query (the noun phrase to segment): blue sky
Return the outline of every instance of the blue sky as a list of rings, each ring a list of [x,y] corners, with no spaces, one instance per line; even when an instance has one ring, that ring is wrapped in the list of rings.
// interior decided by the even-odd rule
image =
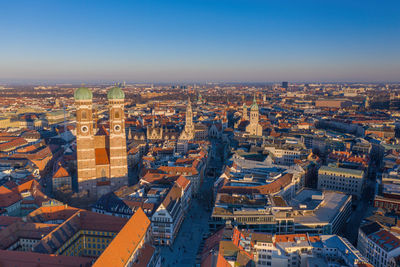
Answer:
[[[265,1],[245,0],[163,0],[157,1],[145,0],[135,1],[67,0],[32,1],[0,0],[0,81],[34,80],[39,81],[108,81],[123,80],[140,82],[249,81],[259,82],[288,80],[293,81],[400,81],[400,1],[338,0],[299,1],[293,0]]]

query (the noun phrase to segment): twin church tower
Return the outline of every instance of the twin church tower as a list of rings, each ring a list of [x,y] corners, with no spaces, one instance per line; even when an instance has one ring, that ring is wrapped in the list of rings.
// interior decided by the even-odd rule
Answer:
[[[87,191],[89,195],[101,195],[128,184],[128,173],[124,110],[124,92],[118,87],[114,87],[109,90],[107,95],[109,111],[109,127],[108,131],[103,125],[98,129],[94,125],[94,120],[92,102],[93,94],[88,88],[82,87],[74,91],[74,96],[76,108],[76,123],[77,161],[78,184],[80,192]]]

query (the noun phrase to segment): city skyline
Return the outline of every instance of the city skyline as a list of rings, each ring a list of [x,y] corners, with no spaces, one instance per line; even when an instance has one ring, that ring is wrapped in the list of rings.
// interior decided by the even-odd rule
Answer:
[[[141,267],[202,266],[300,267],[309,266],[386,267],[400,266],[400,49],[400,1],[354,0],[323,1],[319,0],[113,0],[0,0],[0,267],[30,266]]]
[[[144,82],[267,82],[287,80],[301,82],[317,81],[326,82],[397,82],[400,76],[400,55],[397,46],[400,40],[399,2],[387,1],[385,5],[376,1],[337,1],[330,3],[315,1],[288,1],[284,3],[257,1],[183,1],[119,2],[93,1],[83,2],[75,1],[61,2],[39,1],[34,4],[28,1],[14,1],[0,4],[2,10],[0,36],[4,37],[0,44],[3,54],[0,63],[0,83],[57,82],[106,82],[120,80]]]

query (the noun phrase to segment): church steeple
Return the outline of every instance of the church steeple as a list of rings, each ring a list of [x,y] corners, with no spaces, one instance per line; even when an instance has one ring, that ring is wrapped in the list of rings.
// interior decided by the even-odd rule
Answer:
[[[185,140],[190,140],[194,139],[194,132],[193,115],[191,103],[190,98],[188,97],[186,113],[185,122],[185,127],[180,137],[180,139]]]
[[[248,116],[248,109],[246,104],[244,103],[246,102],[243,102],[242,111],[242,119],[243,121],[247,121],[249,119]]]
[[[370,107],[370,98],[368,95],[365,100],[365,101],[364,105],[365,109],[369,109]]]
[[[253,103],[250,108],[250,123],[257,124],[258,124],[259,112],[259,110],[255,95],[254,94]]]
[[[153,108],[152,115],[152,128],[155,128],[155,112]]]
[[[128,140],[131,140],[132,138],[131,128],[129,128],[128,136]]]
[[[258,136],[262,136],[262,128],[260,124],[259,123],[259,108],[257,102],[256,95],[254,95],[253,102],[251,106],[250,107],[250,123],[246,128],[246,132],[247,132],[251,135]]]
[[[189,128],[191,129],[193,125],[193,117],[191,104],[190,97],[188,97],[188,102],[186,112],[186,121],[185,128]]]
[[[251,108],[252,112],[253,111],[257,110],[257,112],[259,108],[258,107],[256,96],[254,93],[253,102],[250,108]]]

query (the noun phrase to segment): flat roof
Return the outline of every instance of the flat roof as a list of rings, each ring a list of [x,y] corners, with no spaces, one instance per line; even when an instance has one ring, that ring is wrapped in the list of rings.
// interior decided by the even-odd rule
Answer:
[[[346,259],[350,262],[354,264],[355,260],[359,260],[367,262],[367,261],[359,251],[346,239],[337,235],[320,235],[321,242],[325,244],[327,248],[337,248],[338,250],[342,252],[343,257],[348,258]]]
[[[314,210],[323,200],[324,196],[323,192],[318,190],[314,190],[304,189],[299,192],[296,196],[289,200],[287,200],[288,205],[293,207],[297,209],[308,210]],[[304,208],[300,207],[303,205],[307,207]]]
[[[350,201],[351,196],[339,192],[331,191],[324,191],[324,199],[319,204],[312,212],[308,214],[296,215],[294,217],[294,223],[319,223],[324,222],[328,223],[332,222],[334,218],[335,218],[347,201]]]
[[[362,177],[364,173],[364,171],[352,169],[344,168],[334,167],[326,166],[322,166],[319,170],[319,172],[322,171],[337,173],[343,173],[351,175],[358,176]]]
[[[396,183],[388,183],[384,182],[382,188],[383,186],[383,193],[391,194],[395,194],[399,195],[400,193],[400,184]]]

